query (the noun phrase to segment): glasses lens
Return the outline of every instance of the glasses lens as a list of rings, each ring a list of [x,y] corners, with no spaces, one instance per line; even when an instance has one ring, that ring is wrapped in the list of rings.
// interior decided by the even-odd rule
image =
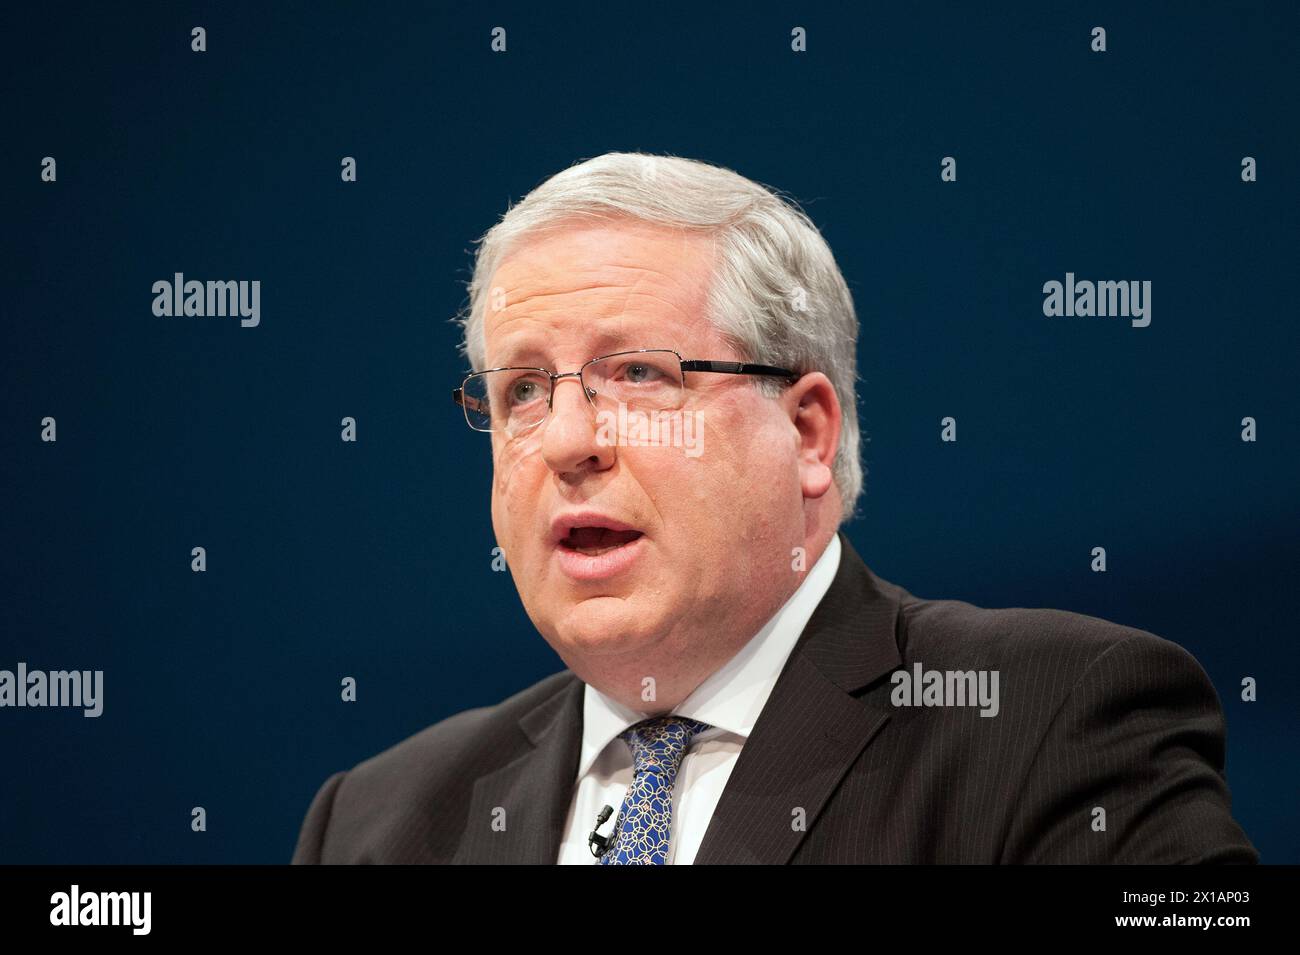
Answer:
[[[550,378],[538,370],[516,369],[502,369],[470,375],[465,384],[464,391],[466,418],[474,430],[518,432],[540,422],[546,416],[550,387]]]
[[[674,410],[681,407],[684,398],[681,365],[677,354],[671,351],[642,351],[611,356],[592,363],[584,370],[584,380],[587,388],[594,392],[593,400],[606,406],[620,403],[637,410]]]

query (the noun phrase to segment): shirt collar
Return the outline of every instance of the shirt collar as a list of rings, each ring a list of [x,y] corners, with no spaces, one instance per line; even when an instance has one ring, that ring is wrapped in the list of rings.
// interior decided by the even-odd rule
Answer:
[[[835,578],[841,555],[841,543],[837,532],[795,592],[765,625],[725,664],[706,679],[672,713],[697,720],[747,739],[788,657],[811,616]],[[583,778],[606,747],[630,726],[647,718],[645,714],[627,707],[587,683],[584,692],[583,736],[577,779]]]

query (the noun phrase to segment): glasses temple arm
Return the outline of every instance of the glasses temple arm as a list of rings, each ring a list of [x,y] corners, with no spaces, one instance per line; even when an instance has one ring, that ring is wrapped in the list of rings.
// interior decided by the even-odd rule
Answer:
[[[702,360],[682,360],[681,365],[683,372],[694,371],[746,375],[761,375],[788,378],[792,383],[800,377],[795,371],[768,365],[738,362]]]

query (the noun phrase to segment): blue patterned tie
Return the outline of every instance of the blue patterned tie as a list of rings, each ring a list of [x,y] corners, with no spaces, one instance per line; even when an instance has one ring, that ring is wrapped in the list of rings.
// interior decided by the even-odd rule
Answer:
[[[678,716],[665,716],[645,720],[630,727],[620,735],[632,749],[634,775],[613,830],[614,841],[599,859],[599,864],[667,864],[672,808],[672,791],[680,764],[693,737],[709,728],[708,724]]]

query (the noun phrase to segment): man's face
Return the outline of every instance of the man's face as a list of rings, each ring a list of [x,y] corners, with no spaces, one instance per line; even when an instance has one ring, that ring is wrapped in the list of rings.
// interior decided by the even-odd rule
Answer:
[[[645,660],[713,659],[739,635],[749,638],[799,584],[791,570],[792,550],[806,541],[799,461],[799,433],[783,400],[762,397],[749,376],[687,372],[686,408],[702,426],[702,453],[671,446],[618,446],[600,438],[597,414],[574,377],[556,382],[552,414],[519,437],[493,432],[492,518],[496,535],[530,619],[569,667],[584,679],[623,670],[629,680],[649,675],[634,664]],[[576,222],[571,228],[529,239],[503,259],[492,280],[485,325],[487,367],[536,366],[572,373],[592,357],[645,348],[671,348],[687,359],[741,359],[706,319],[705,300],[714,261],[713,240],[641,224]],[[611,535],[590,529],[602,521],[633,531]],[[565,535],[569,516],[588,529]],[[715,665],[739,648],[731,645]]]

